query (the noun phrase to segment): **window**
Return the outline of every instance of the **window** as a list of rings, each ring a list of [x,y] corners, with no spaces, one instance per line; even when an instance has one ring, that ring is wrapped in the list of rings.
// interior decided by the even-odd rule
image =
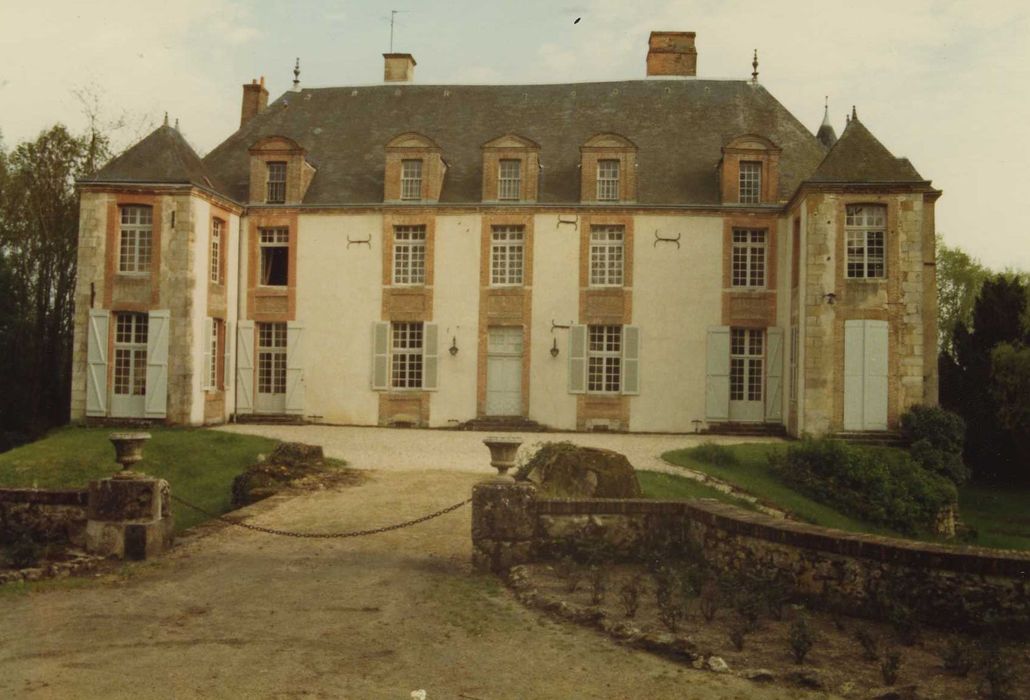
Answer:
[[[267,192],[266,203],[284,203],[286,192],[286,168],[287,166],[285,162],[267,162]]]
[[[258,393],[269,394],[286,394],[286,373],[287,323],[258,323]]]
[[[764,332],[760,329],[731,328],[730,373],[730,401],[761,401],[763,392],[763,356]]]
[[[739,197],[738,201],[741,203],[759,203],[761,200],[761,187],[762,163],[755,161],[741,161],[739,165]]]
[[[148,331],[148,315],[141,313],[117,313],[116,318],[114,357],[114,373],[113,390],[116,395],[128,395],[141,396],[146,394],[146,378]]]
[[[590,237],[590,286],[622,286],[624,277],[624,227],[619,225],[592,226]]]
[[[391,365],[391,387],[399,389],[410,388],[422,388],[423,380],[423,322],[394,322],[392,326]]]
[[[152,208],[145,206],[123,206],[120,213],[121,222],[120,231],[119,258],[119,273],[146,273],[150,271],[152,246]]]
[[[393,273],[393,283],[400,285],[420,285],[425,284],[425,262],[426,228],[423,224],[415,226],[394,226]]]
[[[223,278],[221,267],[221,258],[223,247],[223,238],[224,222],[220,219],[214,218],[212,222],[210,253],[210,279],[213,284],[222,284]]]
[[[618,325],[608,325],[598,326],[590,325],[588,329],[588,363],[587,388],[590,393],[618,393],[621,388],[621,379],[622,327]]]
[[[740,229],[734,229],[732,233],[733,248],[732,253],[732,274],[731,279],[733,287],[744,287],[761,288],[765,287],[766,230]]]
[[[264,286],[284,286],[288,285],[289,251],[289,229],[285,227],[259,229],[261,261],[260,276],[260,284]]]
[[[522,226],[493,226],[491,236],[491,286],[510,286],[523,284],[524,248],[524,230]]]
[[[885,245],[886,207],[877,205],[848,205],[846,209],[846,220],[845,225],[847,255],[846,278],[883,278],[885,274]]]
[[[401,161],[401,200],[418,200],[422,198],[422,160],[411,159],[411,160],[406,159]]]
[[[597,162],[597,199],[600,201],[616,201],[620,199],[620,189],[619,185],[620,173],[620,161],[615,159],[602,159]]]
[[[208,318],[209,345],[206,349],[206,381],[205,388],[215,390],[219,388],[218,383],[217,369],[221,361],[219,350],[219,339],[222,321],[215,318]]]
[[[521,198],[521,161],[516,159],[500,159],[499,164],[498,199],[503,200],[517,200]]]
[[[791,326],[791,344],[790,377],[789,398],[792,405],[797,403],[798,388],[797,385],[798,378],[799,326]]]

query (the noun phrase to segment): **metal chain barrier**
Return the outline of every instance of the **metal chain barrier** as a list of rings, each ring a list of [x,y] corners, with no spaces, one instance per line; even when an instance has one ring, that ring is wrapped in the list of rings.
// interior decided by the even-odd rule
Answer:
[[[346,532],[328,533],[309,533],[295,532],[253,525],[227,518],[223,516],[206,510],[172,494],[170,499],[214,519],[239,527],[268,534],[291,537],[319,539],[346,538],[376,534],[404,528],[419,524],[454,511],[471,502],[471,498],[416,519],[397,524],[372,529]]]

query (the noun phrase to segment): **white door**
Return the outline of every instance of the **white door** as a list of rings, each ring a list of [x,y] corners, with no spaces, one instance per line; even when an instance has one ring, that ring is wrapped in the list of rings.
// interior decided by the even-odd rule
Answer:
[[[886,321],[850,320],[845,322],[845,345],[844,430],[887,430],[887,412],[888,330]]]
[[[286,406],[287,368],[287,323],[258,323],[257,366],[257,389],[255,399],[255,413],[284,414]]]
[[[522,412],[522,374],[523,330],[518,327],[491,327],[488,332],[486,415],[505,416],[520,416]]]
[[[730,333],[729,420],[735,422],[760,422],[764,420],[764,329],[732,328]]]
[[[147,378],[148,316],[144,313],[115,313],[115,334],[112,391],[110,404],[112,417],[143,417],[145,409]]]

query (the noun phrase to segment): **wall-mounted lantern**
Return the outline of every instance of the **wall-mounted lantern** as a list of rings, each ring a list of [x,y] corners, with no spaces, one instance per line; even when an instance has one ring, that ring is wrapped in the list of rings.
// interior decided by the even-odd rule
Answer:
[[[555,337],[553,340],[552,348],[550,349],[550,353],[553,358],[556,358],[559,354],[559,349],[557,345],[557,341]]]
[[[449,349],[449,353],[453,356],[457,356],[459,349],[456,344],[456,336],[452,336],[452,344]]]
[[[825,300],[828,305],[834,305],[837,297],[836,293],[832,292],[829,292],[824,295]]]

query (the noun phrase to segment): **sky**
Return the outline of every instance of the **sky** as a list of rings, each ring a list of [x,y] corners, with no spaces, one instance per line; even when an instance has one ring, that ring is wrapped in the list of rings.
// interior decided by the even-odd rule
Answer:
[[[1001,0],[966,2],[919,0],[814,1],[674,0],[521,0],[517,2],[473,0],[296,0],[289,2],[258,0],[105,0],[100,3],[0,0],[0,137],[7,149],[60,121],[77,131],[85,127],[84,102],[100,114],[102,124],[122,123],[113,140],[122,149],[157,126],[167,111],[202,156],[238,127],[242,84],[263,75],[273,100],[291,86],[295,58],[301,58],[301,86],[366,85],[382,81],[382,53],[390,49],[390,8],[396,9],[393,50],[415,55],[417,84],[581,82],[643,78],[648,34],[652,30],[696,31],[699,78],[750,78],[753,49],[759,50],[759,81],[814,133],[821,122],[825,97],[838,135],[853,104],[864,124],[897,156],[908,157],[923,176],[945,192],[937,207],[937,228],[946,243],[964,249],[990,267],[1030,270],[1030,235],[1022,214],[1008,209],[1025,201],[1030,145],[1030,3]]]

